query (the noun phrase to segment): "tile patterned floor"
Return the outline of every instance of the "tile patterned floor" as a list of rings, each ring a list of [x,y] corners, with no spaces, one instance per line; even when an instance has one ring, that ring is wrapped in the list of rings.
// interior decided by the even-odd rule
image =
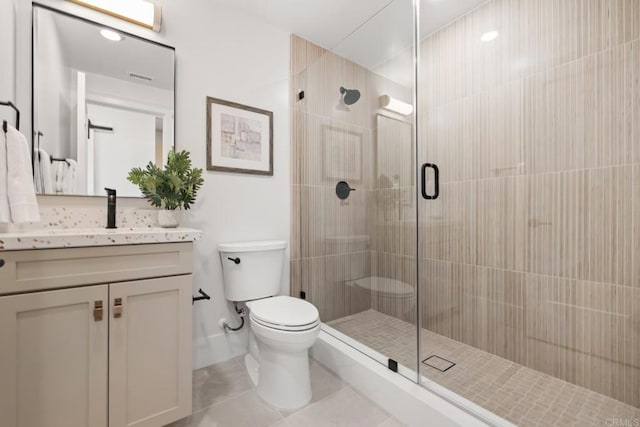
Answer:
[[[434,354],[454,362],[455,366],[443,373],[435,369],[427,367],[422,368],[422,375],[475,402],[506,419],[520,426],[603,426],[622,425],[635,426],[640,425],[640,408],[636,408],[605,396],[547,375],[467,345],[423,329],[421,361]],[[415,368],[415,326],[372,309],[328,323],[335,329],[390,357],[407,367]]]
[[[169,425],[171,427],[320,427],[328,426],[361,427],[401,427],[400,423],[380,408],[358,393],[314,360],[310,363],[313,398],[311,403],[304,408],[293,412],[278,411],[261,400],[246,371],[243,356],[193,372],[193,412],[191,416]]]

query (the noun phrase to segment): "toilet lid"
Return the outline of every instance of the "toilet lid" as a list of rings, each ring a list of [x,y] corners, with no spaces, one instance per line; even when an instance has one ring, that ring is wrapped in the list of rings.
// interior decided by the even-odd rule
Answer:
[[[289,327],[311,325],[318,322],[319,318],[319,313],[314,305],[306,301],[300,299],[287,296],[277,296],[246,302],[252,317],[261,323]]]

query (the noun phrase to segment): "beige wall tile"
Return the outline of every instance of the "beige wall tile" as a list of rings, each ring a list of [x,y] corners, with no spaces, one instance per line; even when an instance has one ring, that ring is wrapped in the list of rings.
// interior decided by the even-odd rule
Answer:
[[[298,260],[301,256],[301,223],[302,219],[301,210],[301,194],[303,187],[296,185],[291,185],[291,215],[290,260]]]
[[[294,34],[291,34],[290,39],[290,74],[293,75],[297,74],[303,71],[307,68],[307,47],[308,41]]]
[[[372,267],[372,272],[369,284],[371,288],[371,308],[380,312],[391,315],[402,320],[415,324],[416,314],[416,277],[417,271],[416,258],[389,253],[373,252],[372,257],[375,268]]]
[[[438,163],[441,170],[441,199],[419,202],[420,292],[424,326],[435,332],[640,407],[640,381],[636,290],[640,289],[640,233],[639,146],[640,106],[639,3],[622,0],[492,0],[428,37],[421,45],[418,160]],[[490,44],[478,41],[481,34],[490,29],[497,29],[501,35]]]
[[[372,248],[377,251],[399,255],[415,257],[417,233],[415,210],[415,188],[401,188],[383,189],[374,191],[372,197],[375,203],[373,209],[376,214],[374,228],[374,238]]]
[[[302,288],[302,277],[301,279],[302,271],[301,260],[294,260],[292,259],[290,263],[290,295],[296,297],[300,297],[300,293],[303,289]]]
[[[371,307],[370,293],[367,289],[354,285],[352,281],[370,276],[370,259],[369,252],[362,252],[343,255],[328,256],[312,258],[307,258],[300,260],[300,288],[307,293],[307,299],[317,307],[322,321],[326,322],[365,310]]]
[[[420,257],[472,264],[476,263],[478,258],[479,232],[478,209],[485,206],[489,202],[480,203],[478,197],[485,194],[478,191],[479,184],[475,181],[465,181],[461,182],[440,184],[440,195],[438,199],[426,202],[420,198],[419,211],[419,245]],[[483,239],[487,238],[484,232]]]
[[[301,258],[317,257],[325,255],[326,235],[326,215],[324,209],[324,204],[327,190],[323,187],[301,186],[299,199],[300,231],[300,254]]]
[[[379,215],[376,195],[377,125],[378,97],[384,93],[411,99],[411,91],[372,73],[357,65],[296,36],[292,36],[292,82],[291,91],[294,96],[302,89],[305,93],[304,100],[292,100],[292,216],[292,238],[296,240],[292,245],[291,277],[300,283],[292,284],[296,297],[302,289],[307,292],[307,298],[319,308],[322,320],[327,321],[369,309],[371,305],[371,287],[357,285],[354,281],[371,277],[371,248],[375,241],[381,241],[376,234]],[[415,209],[413,183],[408,181],[409,188],[398,188],[396,196],[400,216],[394,219],[392,232],[404,230],[403,239],[393,239],[396,245],[403,245],[408,252],[411,244],[415,250],[415,215],[411,216],[411,210]],[[399,151],[393,144],[401,143],[408,148],[405,155],[414,155],[411,124],[393,128],[382,146],[384,158]],[[335,108],[340,98],[339,89],[342,86],[361,90],[361,99],[346,112]],[[357,191],[351,193],[347,200],[339,200],[335,193],[335,184],[344,179]],[[392,162],[391,167],[410,178],[414,175],[406,173],[409,160]],[[400,221],[413,222],[413,232],[409,233]],[[399,142],[395,135],[400,135],[404,140]]]
[[[373,139],[371,129],[361,127],[329,117],[306,113],[300,122],[304,128],[295,136],[302,139],[298,144],[299,166],[300,170],[299,175],[300,183],[306,185],[334,187],[339,180],[346,180],[362,189],[370,189],[372,185],[371,157],[373,153]]]
[[[477,181],[477,264],[486,266],[521,271],[524,267],[526,252],[526,221],[528,201],[526,195],[526,180],[521,176],[481,180]]]

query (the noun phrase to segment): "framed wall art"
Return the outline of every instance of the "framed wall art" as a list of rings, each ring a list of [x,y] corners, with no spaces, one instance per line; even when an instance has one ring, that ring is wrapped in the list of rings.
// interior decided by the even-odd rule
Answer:
[[[216,98],[207,97],[206,101],[207,105],[207,170],[264,175],[273,176],[273,113],[268,111]]]

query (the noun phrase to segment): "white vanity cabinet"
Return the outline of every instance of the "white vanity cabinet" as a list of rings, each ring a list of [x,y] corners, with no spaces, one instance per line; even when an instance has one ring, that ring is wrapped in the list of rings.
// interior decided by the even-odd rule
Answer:
[[[132,426],[148,427],[164,425],[191,414],[191,389],[192,385],[191,342],[192,336],[191,317],[191,275],[187,275],[119,283],[110,285],[110,297],[112,312],[109,318],[109,427]],[[112,311],[121,312],[119,316]]]
[[[101,320],[94,319],[93,307],[95,302],[108,303],[108,285],[94,286],[0,297],[0,417],[3,426],[78,426],[107,427],[108,355],[108,319],[105,314]]]
[[[191,342],[192,242],[128,246],[8,251],[0,252],[4,264],[0,269],[0,424],[5,427],[85,427],[161,426],[191,414]]]

